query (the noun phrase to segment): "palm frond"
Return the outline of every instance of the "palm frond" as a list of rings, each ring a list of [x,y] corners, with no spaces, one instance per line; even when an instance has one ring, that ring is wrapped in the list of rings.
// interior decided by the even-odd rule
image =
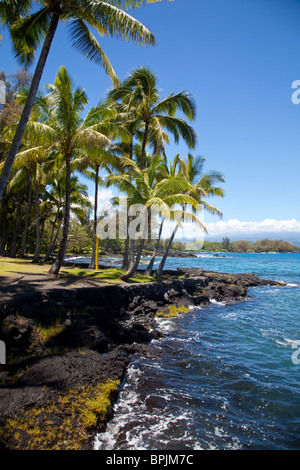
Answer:
[[[23,66],[28,67],[32,62],[34,58],[36,50],[44,38],[49,28],[50,22],[50,17],[49,8],[45,7],[34,13],[28,16],[21,18],[13,23],[10,28],[10,34],[13,44],[13,50],[16,58]]]
[[[80,129],[75,135],[73,139],[73,145],[79,147],[84,148],[89,151],[100,150],[104,148],[109,146],[111,141],[107,136],[90,128],[85,129]]]
[[[32,0],[0,0],[0,20],[3,25],[7,25],[12,23],[18,19],[23,15],[27,14],[31,10],[32,4]]]
[[[46,144],[53,144],[57,138],[57,134],[55,130],[50,126],[42,122],[34,121],[29,120],[24,133],[24,140],[29,143],[33,144],[35,142]]]
[[[215,207],[211,205],[205,201],[201,200],[201,204],[203,205],[204,209],[208,211],[210,213],[214,215],[219,215],[217,216],[221,217],[223,216],[222,212]]]
[[[88,27],[86,25],[82,19],[76,19],[71,22],[70,29],[71,36],[72,40],[72,45],[78,50],[85,55],[86,58],[103,67],[105,71],[112,81],[115,86],[119,86],[120,82],[108,58],[101,47],[99,43]]]
[[[183,120],[179,118],[175,117],[160,115],[156,116],[160,123],[162,127],[166,128],[173,136],[176,144],[177,142],[178,144],[180,135],[190,148],[195,148],[197,141],[197,136],[195,130]]]
[[[106,182],[108,187],[109,186],[114,185],[118,187],[120,191],[128,195],[128,196],[132,201],[137,202],[143,203],[144,201],[141,196],[140,192],[137,189],[133,183],[129,182],[127,178],[125,176],[119,175],[109,175]]]
[[[78,18],[81,18],[92,26],[96,28],[96,20],[102,31],[105,32],[112,37],[116,37],[128,41],[130,40],[139,45],[155,45],[156,41],[154,35],[144,25],[120,8],[114,5],[113,2],[106,2],[99,0],[95,0],[92,2],[88,0],[81,0],[80,7],[78,5]]]
[[[14,168],[20,169],[22,167],[30,162],[39,160],[41,156],[41,152],[43,152],[44,148],[43,146],[37,146],[17,153],[16,158],[14,162]]]
[[[152,112],[156,114],[165,113],[170,116],[174,116],[178,110],[182,111],[189,120],[194,120],[196,116],[196,105],[194,100],[192,96],[186,91],[176,94],[171,94],[161,101],[153,108]]]

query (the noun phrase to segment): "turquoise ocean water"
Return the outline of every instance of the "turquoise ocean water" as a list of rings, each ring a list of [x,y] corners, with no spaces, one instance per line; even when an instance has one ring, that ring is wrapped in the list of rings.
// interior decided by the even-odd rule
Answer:
[[[195,258],[170,258],[165,268],[174,268],[178,266],[193,267],[222,272],[252,272],[263,278],[287,282],[285,287],[257,287],[249,290],[250,298],[246,301],[228,306],[215,302],[206,307],[191,309],[189,313],[173,319],[160,319],[160,327],[165,334],[162,338],[151,343],[153,358],[135,358],[130,366],[118,401],[115,407],[115,416],[108,426],[106,433],[98,434],[95,443],[95,450],[176,450],[219,449],[287,450],[300,449],[300,254],[227,254],[224,258],[215,257],[211,254],[202,254]]]

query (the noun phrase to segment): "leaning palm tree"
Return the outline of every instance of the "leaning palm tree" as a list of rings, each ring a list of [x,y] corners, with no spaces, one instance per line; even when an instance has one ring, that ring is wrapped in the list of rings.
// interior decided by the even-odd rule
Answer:
[[[185,91],[177,94],[171,93],[164,99],[160,101],[157,76],[148,68],[143,66],[133,71],[125,81],[116,89],[111,91],[110,95],[112,99],[119,100],[132,112],[132,119],[135,124],[135,128],[139,127],[142,131],[142,143],[140,165],[142,170],[145,166],[146,146],[151,144],[154,154],[164,154],[164,143],[168,138],[168,134],[172,134],[176,143],[178,143],[181,136],[190,148],[194,148],[197,141],[197,137],[193,128],[183,119],[176,116],[177,111],[181,111],[189,121],[193,121],[196,116],[196,107],[193,99],[189,93]]]
[[[143,227],[138,235],[141,239],[139,246],[136,251],[136,255],[127,271],[119,277],[122,280],[126,280],[134,275],[139,265],[150,223],[150,217],[149,210],[153,209],[156,213],[160,212],[165,217],[170,217],[170,207],[180,204],[189,204],[196,207],[197,201],[186,193],[190,188],[189,184],[182,178],[175,177],[172,179],[168,178],[162,179],[156,177],[163,171],[165,162],[161,156],[155,156],[148,167],[142,171],[137,164],[129,159],[124,159],[124,166],[132,166],[132,182],[129,181],[128,174],[112,175],[108,177],[107,181],[109,185],[113,184],[128,195],[129,206],[135,204],[139,204],[144,207],[146,211],[144,216]],[[177,213],[173,209],[172,214]],[[133,239],[136,234],[132,234]]]
[[[158,177],[160,179],[167,179],[178,178],[179,175],[177,171],[178,162],[179,158],[179,153],[174,157],[173,161],[169,162],[169,167],[166,162],[161,173]],[[161,217],[156,245],[153,252],[151,259],[145,271],[145,275],[151,276],[153,272],[153,268],[159,249],[162,233],[163,228],[165,221],[165,217]],[[174,214],[170,213],[170,217],[174,218]]]
[[[37,48],[43,43],[34,74],[27,100],[22,113],[20,121],[0,178],[0,198],[2,197],[15,156],[19,149],[25,128],[28,121],[51,45],[59,22],[67,23],[70,33],[72,45],[89,59],[97,64],[101,64],[113,82],[115,86],[120,83],[113,68],[91,29],[96,29],[100,36],[107,35],[133,41],[138,44],[155,45],[155,39],[152,33],[142,24],[123,10],[138,7],[143,4],[157,2],[162,0],[71,0],[67,1],[53,0],[40,0],[36,2],[29,0],[18,1],[14,0],[0,0],[0,20],[3,25],[8,25],[15,55],[22,65],[28,66],[33,62]]]
[[[186,181],[189,187],[185,193],[197,201],[197,208],[201,207],[203,209],[214,215],[222,216],[222,213],[215,207],[208,203],[205,199],[211,196],[224,197],[224,189],[218,186],[215,186],[215,183],[224,182],[224,177],[219,171],[211,171],[203,174],[203,167],[205,159],[201,157],[194,158],[193,154],[189,154],[187,159],[181,158],[177,155],[174,162],[175,166],[179,164],[179,170],[178,174],[181,179]],[[162,273],[170,249],[181,222],[178,218],[170,238],[166,246],[163,256],[155,273],[156,277],[160,277]],[[182,219],[187,220],[186,215],[186,205],[183,205],[183,210]],[[206,227],[200,222],[200,229],[207,233]],[[171,169],[174,170],[174,165]]]

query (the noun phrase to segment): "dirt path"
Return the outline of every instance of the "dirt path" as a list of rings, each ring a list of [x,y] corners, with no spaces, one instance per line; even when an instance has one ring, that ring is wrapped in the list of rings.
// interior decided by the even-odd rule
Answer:
[[[88,279],[80,279],[64,277],[55,277],[50,275],[40,274],[21,274],[13,276],[0,276],[0,302],[6,301],[18,294],[35,291],[48,291],[54,289],[70,289],[86,287],[99,287],[107,285],[109,284],[98,280]],[[119,284],[115,280],[113,284]]]

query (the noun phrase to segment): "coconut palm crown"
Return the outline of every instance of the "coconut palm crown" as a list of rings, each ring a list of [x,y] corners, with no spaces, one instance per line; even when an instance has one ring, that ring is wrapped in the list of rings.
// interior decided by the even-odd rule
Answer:
[[[135,8],[147,3],[154,3],[162,0],[41,0],[37,1],[27,0],[0,0],[0,21],[4,26],[8,26],[15,56],[22,65],[27,67],[34,62],[36,50],[42,45],[29,92],[16,133],[0,177],[0,199],[4,191],[15,156],[18,151],[35,99],[44,68],[59,22],[63,22],[67,24],[73,47],[81,52],[89,60],[102,65],[116,87],[120,84],[115,72],[107,57],[93,33],[93,29],[101,36],[117,37],[127,41],[130,40],[138,44],[155,45],[155,39],[152,33],[142,24],[125,11],[129,8]]]
[[[181,111],[188,120],[193,121],[196,117],[196,106],[193,97],[186,91],[178,93],[171,93],[164,99],[160,100],[160,96],[157,76],[147,67],[142,66],[131,73],[118,89],[112,90],[110,94],[111,99],[120,100],[123,104],[132,114],[132,118],[136,123],[140,123],[142,130],[142,139],[141,169],[143,169],[145,164],[146,147],[149,145],[153,148],[153,154],[164,154],[164,142],[169,143],[168,134],[172,134],[176,144],[181,138],[185,141],[189,148],[193,149],[197,142],[197,136],[193,128],[183,119],[175,115]]]

